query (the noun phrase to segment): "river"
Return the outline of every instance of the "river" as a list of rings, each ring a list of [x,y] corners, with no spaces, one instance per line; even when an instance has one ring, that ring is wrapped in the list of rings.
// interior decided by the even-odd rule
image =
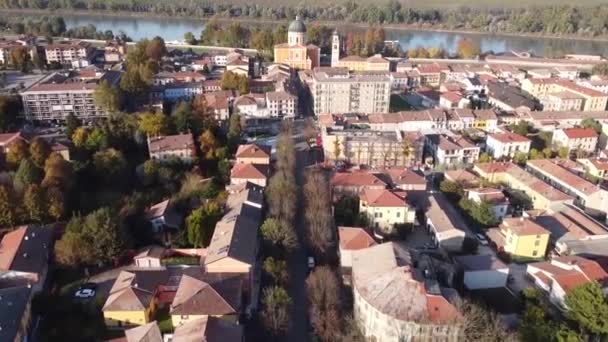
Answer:
[[[594,54],[608,55],[608,42],[586,40],[543,38],[515,36],[506,36],[483,34],[472,34],[445,32],[393,29],[386,29],[386,40],[399,41],[403,49],[419,47],[441,47],[451,53],[455,52],[458,41],[462,37],[478,41],[482,51],[504,52],[513,50],[518,51],[529,51],[539,55],[555,56],[567,53]],[[130,17],[102,16],[72,15],[63,14],[64,18],[68,28],[92,24],[100,31],[111,30],[115,33],[122,31],[135,40],[160,36],[168,41],[175,40],[182,40],[185,32],[192,32],[198,37],[204,26],[203,20],[176,18]],[[350,30],[361,30],[357,28],[342,27],[338,29],[342,34]]]

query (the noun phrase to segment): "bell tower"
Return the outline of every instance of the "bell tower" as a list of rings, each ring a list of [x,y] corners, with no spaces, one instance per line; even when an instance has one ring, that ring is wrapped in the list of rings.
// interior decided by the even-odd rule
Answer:
[[[337,67],[340,57],[341,46],[340,43],[340,38],[338,33],[335,29],[332,36],[332,42],[331,63],[331,67]]]

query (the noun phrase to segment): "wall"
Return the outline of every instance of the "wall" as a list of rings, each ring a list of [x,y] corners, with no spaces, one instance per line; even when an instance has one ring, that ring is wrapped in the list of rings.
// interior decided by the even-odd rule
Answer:
[[[497,288],[506,286],[509,271],[508,267],[503,269],[494,270],[476,271],[465,271],[464,278],[464,283],[466,287],[470,290],[480,289]]]

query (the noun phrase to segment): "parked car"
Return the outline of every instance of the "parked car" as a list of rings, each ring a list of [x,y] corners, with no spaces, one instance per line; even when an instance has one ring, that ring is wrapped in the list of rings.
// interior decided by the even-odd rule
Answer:
[[[478,240],[481,245],[486,246],[488,245],[488,241],[487,240],[483,235],[478,233],[478,234],[475,235],[477,240]]]
[[[92,289],[88,289],[84,288],[86,289],[81,289],[77,290],[74,296],[77,298],[84,299],[86,299],[94,297],[96,292]]]
[[[309,269],[313,269],[315,266],[315,262],[314,257],[310,256],[309,255],[307,262]]]

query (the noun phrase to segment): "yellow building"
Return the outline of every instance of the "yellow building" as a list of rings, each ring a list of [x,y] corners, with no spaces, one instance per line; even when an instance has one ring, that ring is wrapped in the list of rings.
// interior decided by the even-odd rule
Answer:
[[[571,81],[555,78],[539,78],[537,79],[524,79],[521,83],[521,89],[538,98],[552,94],[556,94],[564,92],[568,92],[572,95],[579,96],[584,99],[582,106],[583,111],[605,111],[608,103],[608,95],[594,89],[579,85]]]
[[[590,175],[600,178],[604,178],[608,177],[608,159],[604,158],[592,158],[588,159],[577,159],[577,163],[581,164]]]
[[[360,195],[360,212],[368,217],[370,224],[376,228],[380,229],[385,233],[393,233],[395,224],[413,224],[415,220],[415,210],[406,203],[406,195],[405,191],[395,191],[384,189],[367,189]]]
[[[102,309],[106,326],[116,326],[120,327],[125,326],[143,325],[152,321],[157,307],[157,289],[160,284],[165,281],[167,277],[165,271],[156,271],[134,272],[122,271],[117,278]],[[141,281],[142,273],[144,273],[145,281]]]
[[[529,218],[518,217],[514,218],[505,218],[499,227],[490,229],[487,233],[489,238],[495,243],[499,251],[503,251],[510,254],[512,257],[521,258],[528,258],[537,259],[544,258],[547,248],[550,236],[550,232],[539,225]]]
[[[376,54],[376,55],[366,58],[358,56],[348,56],[341,59],[337,62],[337,67],[343,67],[347,68],[351,71],[381,71],[390,72],[390,61],[386,59],[380,54]]]
[[[290,23],[288,30],[288,42],[286,43],[275,45],[274,50],[274,63],[285,64],[296,69],[303,69],[310,70],[316,67],[320,66],[320,48],[312,44],[306,44],[306,27],[303,21],[297,15],[296,20]]]

